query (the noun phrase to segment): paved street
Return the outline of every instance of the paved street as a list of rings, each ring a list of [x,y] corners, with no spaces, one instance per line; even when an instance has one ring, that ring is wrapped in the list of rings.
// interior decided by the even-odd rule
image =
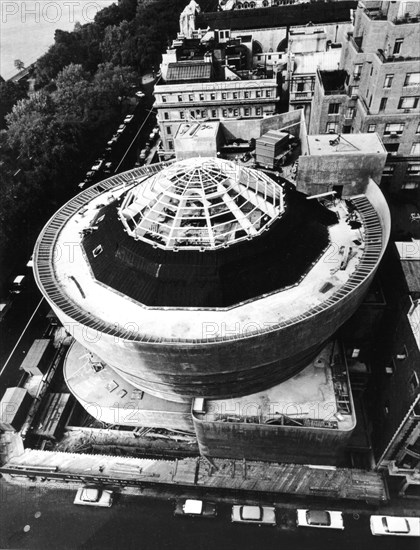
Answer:
[[[418,543],[415,539],[388,537],[374,537],[370,534],[368,514],[344,514],[345,531],[339,531],[305,528],[297,528],[295,523],[296,513],[294,508],[289,505],[277,505],[277,526],[273,528],[234,524],[230,523],[230,507],[227,503],[218,505],[219,513],[217,519],[174,518],[173,513],[173,501],[160,500],[134,495],[118,495],[112,508],[92,508],[73,505],[76,489],[57,489],[46,485],[30,488],[7,484],[0,479],[0,545],[1,549],[22,548],[49,550],[84,549],[163,550],[167,549],[200,550],[210,549],[249,550],[259,549],[318,550],[353,550],[357,548],[361,550],[409,550],[418,548]],[[25,525],[31,528],[25,532]]]

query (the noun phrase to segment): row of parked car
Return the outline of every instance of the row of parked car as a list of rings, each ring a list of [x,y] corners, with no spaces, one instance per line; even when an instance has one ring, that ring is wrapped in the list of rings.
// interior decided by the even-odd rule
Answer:
[[[373,515],[370,518],[370,527],[373,535],[388,535],[420,537],[420,517],[404,517]],[[344,530],[344,525],[342,511],[298,509],[296,521],[298,527],[307,527]],[[231,516],[231,521],[235,523],[242,523],[273,526],[277,525],[275,506],[243,505],[232,505]],[[217,517],[218,512],[217,503],[195,499],[179,499],[175,501],[174,515],[180,517],[199,517],[209,519]],[[74,504],[109,507],[113,504],[113,491],[105,490],[94,487],[83,487],[78,490]]]
[[[118,144],[120,138],[132,122],[134,118],[133,113],[125,117],[122,124],[120,124],[112,138],[107,142],[104,155],[98,158],[86,174],[84,181],[79,184],[79,188],[83,189],[87,185],[91,184],[99,180],[101,175],[108,176],[112,174],[115,168],[115,163],[113,159],[115,155],[115,149]]]

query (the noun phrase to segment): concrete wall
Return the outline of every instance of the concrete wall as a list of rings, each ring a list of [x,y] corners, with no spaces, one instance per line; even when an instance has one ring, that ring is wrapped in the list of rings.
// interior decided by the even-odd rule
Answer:
[[[249,460],[257,460],[304,464],[321,464],[338,465],[342,459],[344,450],[353,430],[346,431],[330,429],[281,426],[228,422],[211,422],[199,420],[196,414],[193,419],[200,451],[205,456],[223,458],[241,458]]]
[[[323,156],[317,155],[300,156],[298,165],[297,182],[297,189],[309,195],[313,195],[331,191],[334,185],[343,185],[343,196],[351,196],[356,194],[365,193],[370,178],[379,183],[381,179],[383,169],[387,157],[386,153],[379,153],[365,154],[361,150],[360,154],[354,153],[349,154],[336,152],[330,154],[326,152]]]

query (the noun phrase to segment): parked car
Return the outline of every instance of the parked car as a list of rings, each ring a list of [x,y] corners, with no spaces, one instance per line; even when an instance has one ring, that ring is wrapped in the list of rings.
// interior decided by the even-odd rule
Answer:
[[[24,287],[25,283],[25,275],[17,275],[12,282],[10,289],[11,294],[20,294],[22,291]]]
[[[83,505],[97,506],[102,507],[110,507],[113,502],[113,492],[111,491],[98,488],[94,487],[81,487],[77,492],[74,502],[74,504]]]
[[[128,124],[129,123],[133,120],[134,116],[135,115],[127,115],[124,119],[124,124]]]
[[[0,322],[2,322],[6,316],[12,305],[12,301],[9,297],[5,302],[0,303]]]
[[[264,524],[269,525],[276,525],[275,511],[275,507],[244,505],[235,505],[232,507],[231,522],[250,523],[260,525]]]
[[[297,525],[305,527],[330,528],[331,529],[344,529],[342,513],[341,511],[325,511],[317,510],[297,509]]]
[[[96,172],[102,169],[104,163],[104,159],[98,159],[91,168],[91,171]],[[89,173],[88,171],[88,173],[87,176]]]
[[[176,516],[187,516],[194,517],[213,518],[217,516],[217,508],[215,503],[200,500],[188,499],[181,499],[176,501],[175,505],[174,514]]]
[[[105,164],[104,169],[104,173],[106,173],[108,174],[112,172],[113,167],[113,163],[114,162],[110,161],[106,163]]]
[[[145,94],[141,91],[137,91],[135,95],[140,99],[145,97]]]
[[[122,131],[123,133],[126,127],[125,124],[121,124],[118,128],[116,134],[122,134]]]
[[[372,534],[380,536],[381,535],[407,536],[420,537],[420,517],[404,517],[388,516],[374,515],[370,517],[370,526]]]

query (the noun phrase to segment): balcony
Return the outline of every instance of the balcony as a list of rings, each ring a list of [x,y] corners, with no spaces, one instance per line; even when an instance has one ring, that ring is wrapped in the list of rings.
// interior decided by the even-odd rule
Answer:
[[[420,57],[410,56],[402,56],[398,54],[386,55],[384,51],[382,49],[378,49],[376,53],[382,63],[396,63],[408,61],[419,61]]]
[[[348,39],[358,54],[359,53],[363,53],[362,44],[362,37],[353,37],[353,33],[349,32],[347,35]]]
[[[313,91],[307,90],[309,91],[296,91],[290,92],[290,96],[289,100],[292,102],[293,101],[297,101],[299,102],[306,101],[310,102],[313,96]]]

